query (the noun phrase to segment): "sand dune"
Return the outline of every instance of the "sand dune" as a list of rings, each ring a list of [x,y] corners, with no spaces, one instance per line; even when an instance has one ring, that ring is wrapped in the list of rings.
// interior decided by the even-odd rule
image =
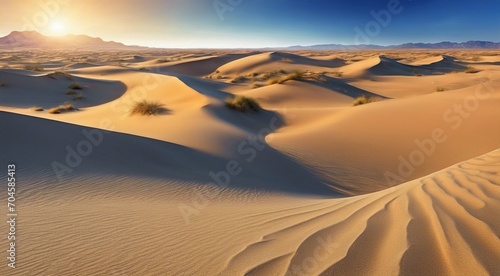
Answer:
[[[0,105],[9,107],[24,108],[29,108],[38,106],[46,109],[52,107],[57,106],[67,101],[70,101],[72,96],[66,94],[70,87],[74,83],[79,83],[84,89],[79,93],[84,93],[85,99],[74,104],[79,107],[86,107],[93,106],[109,102],[118,98],[125,92],[126,87],[121,82],[98,80],[67,75],[64,76],[55,74],[49,75],[29,76],[10,71],[0,70],[0,79],[8,80],[7,86],[0,90]],[[78,91],[73,92],[78,94]]]
[[[210,74],[214,71],[220,66],[232,61],[240,59],[253,54],[251,53],[247,53],[245,54],[229,54],[218,56],[200,57],[190,58],[179,61],[169,62],[165,63],[162,59],[158,59],[142,63],[138,63],[134,64],[134,67],[139,68],[144,68],[154,72],[165,72],[165,71],[187,75],[194,76],[202,76]]]
[[[309,121],[307,125],[302,124],[297,127],[290,125],[273,136],[271,144],[332,178],[336,188],[343,186],[342,191],[349,193],[362,193],[383,189],[388,186],[385,172],[397,172],[400,166],[405,167],[406,172],[399,182],[407,181],[425,175],[453,164],[499,147],[500,132],[486,124],[492,120],[490,111],[499,103],[498,83],[489,82],[482,85],[448,93],[439,93],[413,98],[386,101],[340,111],[331,115],[319,115]],[[421,156],[423,144],[428,145],[428,154],[423,155],[424,162],[417,160],[416,165],[404,166],[412,153]],[[477,104],[476,109],[460,114],[453,107],[464,104],[465,98]],[[301,110],[289,110],[290,116],[301,117]],[[481,100],[475,96],[484,94],[489,99]],[[441,134],[439,139],[432,138],[434,132]],[[404,117],[394,115],[394,114],[408,114]],[[315,141],[315,143],[303,143],[303,141]],[[425,111],[425,116],[416,115]],[[455,150],[462,146],[460,151]]]
[[[453,57],[444,55],[437,57],[430,57],[406,63],[402,62],[383,56],[379,56],[344,66],[340,70],[348,76],[356,77],[365,76],[363,77],[374,76],[414,76],[446,74],[447,73],[463,71],[468,67],[456,61]]]
[[[258,73],[270,72],[276,70],[308,69],[313,71],[318,69],[320,70],[336,68],[340,67],[343,64],[337,60],[318,60],[306,57],[288,53],[274,52],[266,53],[258,54],[236,60],[223,65],[216,70],[225,75],[244,75],[257,72]]]
[[[500,220],[500,132],[499,128],[500,72],[495,55],[489,52],[452,51],[416,52],[391,51],[327,52],[176,51],[147,50],[135,52],[84,52],[16,51],[0,53],[0,82],[0,148],[2,163],[14,162],[18,168],[19,262],[14,274],[3,265],[0,275],[441,275],[495,275],[500,273]],[[258,112],[240,112],[226,108],[224,100],[239,94],[256,99],[263,108]],[[265,73],[285,69],[283,76],[296,69],[306,71],[309,76],[274,84],[259,80]],[[165,109],[156,116],[131,115],[134,103],[144,100],[160,103]],[[51,115],[46,109],[67,102],[73,104],[78,110]],[[354,99],[363,95],[379,98],[378,102],[353,107]],[[65,95],[73,83],[80,83],[82,98]],[[232,77],[255,75],[242,82],[232,82]],[[478,72],[465,73],[467,66],[474,66]],[[5,223],[0,226],[0,233],[8,231]],[[32,111],[33,106],[43,107],[44,111]],[[3,203],[7,193],[0,193]]]

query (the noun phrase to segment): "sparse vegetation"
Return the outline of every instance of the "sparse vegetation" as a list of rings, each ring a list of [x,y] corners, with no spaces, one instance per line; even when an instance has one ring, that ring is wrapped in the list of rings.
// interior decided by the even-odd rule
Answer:
[[[482,60],[483,59],[479,56],[474,56],[470,59],[473,61],[477,62]]]
[[[256,83],[252,85],[253,90],[254,89],[259,88],[265,86],[262,84]]]
[[[150,116],[155,115],[159,115],[167,111],[163,104],[158,102],[150,101],[143,100],[143,101],[135,103],[130,112],[131,115],[137,114],[142,115]]]
[[[72,100],[80,100],[85,98],[83,94],[84,93],[79,93],[75,95],[72,97]]]
[[[261,79],[265,81],[280,75],[286,74],[286,71],[282,70],[276,70],[271,72],[267,72],[263,74],[262,73]]]
[[[250,111],[259,111],[261,107],[260,106],[257,101],[252,98],[244,96],[239,95],[239,96],[227,98],[225,102],[226,106],[231,109],[243,112]]]
[[[466,69],[465,73],[472,74],[480,72],[481,71],[471,66],[470,66]]]
[[[57,77],[61,77],[66,79],[69,80],[73,80],[72,76],[70,74],[63,72],[59,71],[55,71],[57,72],[50,73],[46,75],[48,77],[52,79],[56,79]]]
[[[353,106],[356,106],[370,103],[379,101],[381,99],[371,96],[363,95],[355,99],[354,103],[353,101]]]
[[[282,81],[281,83],[281,78],[275,77],[276,78],[272,78],[267,81],[268,86],[269,85],[278,84],[284,83]]]
[[[39,111],[43,111],[45,110],[41,107],[37,106],[33,107],[32,106],[31,110],[41,112]]]
[[[446,88],[442,87],[437,87],[435,91],[436,92],[443,92],[447,90]]]
[[[71,90],[69,90],[64,94],[69,95],[73,95],[77,94],[77,92],[73,90],[69,89]]]
[[[269,79],[267,83],[268,85],[277,84],[281,84],[287,82],[285,81],[294,80],[303,80],[305,75],[305,72],[300,70],[296,70],[291,73],[282,77],[276,77]]]
[[[75,82],[76,83],[72,83],[69,87],[70,89],[77,90],[82,90],[83,88],[80,84]]]
[[[48,111],[50,114],[59,114],[64,112],[76,110],[76,109],[72,104],[68,103],[61,105],[57,107],[50,108]]]
[[[32,71],[36,71],[40,72],[45,70],[41,67],[34,65],[26,65],[24,68],[24,69]]]
[[[336,77],[340,78],[343,77],[343,72],[333,72],[332,74]]]
[[[231,79],[231,83],[238,83],[246,81],[248,79],[244,76],[240,76],[242,75],[238,76],[232,80]]]
[[[422,76],[422,74],[418,72],[419,71],[415,68],[414,67],[412,71],[415,76]]]
[[[302,80],[304,77],[305,72],[300,70],[295,70],[290,74],[284,77],[284,81],[293,80]]]

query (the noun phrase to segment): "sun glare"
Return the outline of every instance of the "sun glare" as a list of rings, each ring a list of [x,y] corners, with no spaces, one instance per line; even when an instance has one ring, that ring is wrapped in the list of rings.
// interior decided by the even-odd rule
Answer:
[[[55,21],[51,23],[50,28],[53,35],[63,35],[66,29],[64,23],[60,21]]]

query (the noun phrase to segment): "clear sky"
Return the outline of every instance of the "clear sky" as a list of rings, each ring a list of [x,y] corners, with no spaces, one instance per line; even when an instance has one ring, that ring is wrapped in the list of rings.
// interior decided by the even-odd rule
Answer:
[[[306,0],[33,0],[1,0],[0,17],[0,36],[4,36],[15,30],[35,30],[47,35],[84,34],[135,45],[171,48],[209,48],[268,47],[322,44],[356,44],[360,43],[386,45],[414,42],[426,42],[484,40],[500,42],[500,0],[494,0]]]

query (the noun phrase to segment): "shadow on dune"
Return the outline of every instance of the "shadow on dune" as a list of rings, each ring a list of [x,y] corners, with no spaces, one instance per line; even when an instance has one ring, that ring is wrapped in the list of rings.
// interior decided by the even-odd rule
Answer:
[[[315,59],[295,54],[284,52],[274,52],[270,54],[271,61],[287,61],[296,64],[321,67],[330,68],[337,68],[345,65],[345,61],[341,59],[323,60]]]
[[[483,65],[496,66],[500,66],[500,62],[473,62],[468,64],[479,65]]]
[[[12,162],[24,170],[25,180],[30,175],[38,179],[37,172],[42,172],[47,181],[56,185],[71,185],[71,179],[84,179],[91,176],[112,175],[118,178],[133,178],[164,179],[166,184],[173,180],[182,183],[195,183],[213,185],[219,180],[218,186],[229,189],[325,196],[334,196],[339,194],[326,186],[322,180],[307,169],[266,144],[253,147],[251,138],[243,140],[235,149],[232,159],[219,157],[177,144],[131,135],[94,129],[50,120],[4,112],[0,112],[0,119],[3,123],[3,130],[0,136],[1,141],[2,163]],[[220,175],[227,175],[229,162],[236,162],[241,170],[238,174],[225,178]],[[24,184],[30,186],[29,180]],[[210,173],[219,177],[212,177]],[[56,175],[58,170],[60,178]]]
[[[456,62],[456,58],[451,56],[443,55],[441,60],[427,65],[415,66],[417,69],[419,68],[423,69],[428,70],[433,74],[445,74],[457,71],[462,71],[468,68],[467,67],[467,66],[457,61]]]
[[[64,73],[58,73],[47,74],[40,76],[30,76],[13,73],[10,71],[0,71],[0,79],[7,79],[12,85],[3,90],[0,90],[0,101],[2,105],[21,108],[29,108],[35,106],[39,106],[46,109],[60,105],[66,102],[71,102],[76,108],[82,108],[99,105],[110,102],[119,98],[124,95],[127,89],[126,85],[122,82],[101,80],[79,77]],[[75,94],[82,94],[84,100],[72,101],[72,95],[67,94],[70,86],[76,82],[82,86],[82,90],[71,91]]]
[[[251,53],[235,54],[227,54],[215,57],[209,57],[205,59],[197,60],[189,60],[176,62],[173,64],[168,64],[158,65],[152,68],[157,68],[162,71],[193,76],[200,76],[207,75],[213,72],[218,68],[223,65],[233,61],[260,53],[261,52],[249,52]]]
[[[306,82],[328,89],[332,90],[332,92],[336,92],[349,97],[356,98],[364,95],[369,96],[377,97],[385,99],[389,99],[390,98],[359,88],[351,85],[339,79],[326,76],[321,76],[326,82],[308,81]]]
[[[389,58],[382,55],[374,58],[361,61],[345,66],[345,68],[351,68],[359,65],[358,73],[357,75],[365,76],[367,77],[371,75],[382,76],[421,76],[438,75],[465,70],[468,67],[454,59],[456,58],[449,56],[442,56],[441,60],[429,64],[419,65],[411,65],[402,63],[394,59]]]

